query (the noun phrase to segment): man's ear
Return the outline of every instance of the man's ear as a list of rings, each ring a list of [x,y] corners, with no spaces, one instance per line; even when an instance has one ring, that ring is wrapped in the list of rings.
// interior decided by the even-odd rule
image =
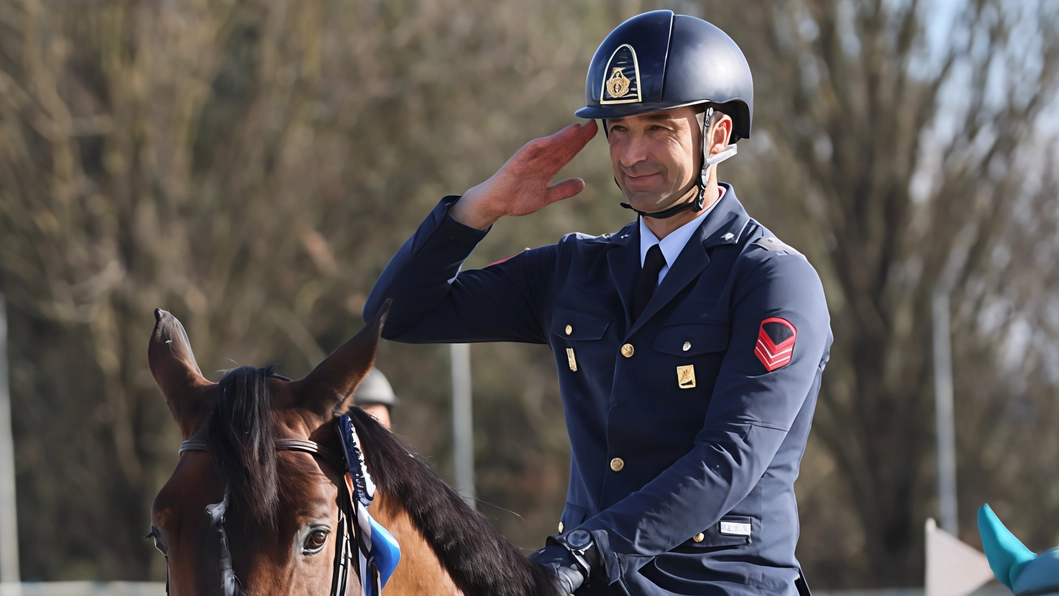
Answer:
[[[714,155],[723,151],[728,147],[730,141],[734,123],[731,117],[726,114],[715,110],[714,112],[713,121],[707,135],[709,146],[707,151],[708,155]]]
[[[184,440],[188,439],[204,423],[211,412],[214,404],[209,393],[214,384],[204,378],[197,364],[184,328],[178,319],[164,310],[155,309],[156,323],[149,343],[148,356],[150,370],[163,393],[172,415],[179,426]]]

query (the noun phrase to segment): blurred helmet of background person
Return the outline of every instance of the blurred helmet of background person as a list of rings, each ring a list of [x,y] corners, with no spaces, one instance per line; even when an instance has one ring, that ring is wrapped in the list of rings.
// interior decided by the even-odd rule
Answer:
[[[396,404],[397,400],[391,385],[383,373],[373,366],[354,393],[353,400],[356,405],[374,417],[388,430],[391,426],[391,411]]]
[[[576,111],[577,117],[602,120],[606,132],[608,119],[616,119],[693,106],[700,108],[698,115],[702,141],[698,181],[699,195],[692,201],[676,206],[669,212],[652,213],[651,217],[669,217],[687,209],[702,210],[704,202],[704,193],[709,181],[709,168],[735,154],[737,140],[750,137],[753,111],[753,80],[748,62],[736,43],[724,31],[701,19],[664,9],[641,14],[626,21],[613,30],[600,45],[592,58],[586,79],[586,106]],[[715,111],[728,115],[733,120],[729,148],[710,157],[706,136]]]

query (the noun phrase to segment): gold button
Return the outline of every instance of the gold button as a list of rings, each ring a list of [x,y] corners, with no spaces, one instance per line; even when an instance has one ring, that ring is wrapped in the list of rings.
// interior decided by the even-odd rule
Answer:
[[[563,522],[560,521],[558,525],[558,532],[561,533],[564,531],[564,526]]]
[[[566,325],[565,330],[566,335],[571,335],[573,330],[573,329],[571,325]]]
[[[620,472],[624,467],[624,461],[620,458],[613,458],[610,462],[610,468],[615,472]]]
[[[700,532],[693,537],[693,541],[697,543],[701,543],[704,539],[704,534]]]
[[[629,358],[633,356],[635,350],[632,344],[626,343],[621,348],[621,352],[624,357]]]
[[[691,347],[691,343],[686,341],[683,345],[682,349],[686,352],[687,351],[689,351]]]

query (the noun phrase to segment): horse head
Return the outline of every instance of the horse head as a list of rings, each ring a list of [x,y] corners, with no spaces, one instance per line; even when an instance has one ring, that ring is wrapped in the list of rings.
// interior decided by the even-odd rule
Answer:
[[[341,460],[330,461],[309,449],[291,448],[316,443],[323,453],[343,453],[334,418],[349,409],[352,392],[372,365],[384,315],[377,318],[298,382],[274,374],[272,368],[241,367],[230,371],[216,384],[203,378],[182,324],[170,314],[159,309],[148,352],[150,368],[182,433],[185,448],[174,472],[157,496],[152,509],[152,534],[168,561],[170,589],[175,594],[231,593],[234,588],[221,586],[237,577],[244,590],[270,594],[328,594],[337,581],[359,585],[355,568],[344,568],[340,579],[337,562],[343,532],[340,496],[345,482]],[[206,508],[222,518],[211,520]],[[222,503],[226,511],[215,513]]]
[[[148,352],[150,368],[184,439],[178,464],[154,501],[150,534],[167,560],[169,592],[176,595],[251,594],[362,594],[356,563],[342,568],[344,541],[354,531],[342,503],[349,503],[337,418],[348,413],[363,446],[364,460],[377,488],[370,515],[393,534],[401,545],[401,562],[385,590],[391,596],[419,594],[522,596],[556,594],[554,579],[505,540],[425,463],[367,414],[350,404],[353,392],[372,366],[386,308],[364,329],[321,362],[308,376],[296,382],[275,374],[272,368],[241,367],[230,371],[216,384],[206,379],[200,371],[183,326],[173,315],[158,309]]]

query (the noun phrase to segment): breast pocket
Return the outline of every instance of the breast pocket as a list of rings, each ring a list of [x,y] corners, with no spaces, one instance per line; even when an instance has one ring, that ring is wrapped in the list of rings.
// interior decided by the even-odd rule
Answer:
[[[656,360],[660,365],[658,369],[666,378],[661,379],[662,386],[670,386],[673,382],[679,391],[667,393],[671,398],[683,401],[691,394],[708,398],[712,393],[729,340],[729,327],[724,324],[690,323],[663,326],[656,337],[654,346]],[[703,408],[685,413],[695,417],[705,413],[704,408],[708,403],[708,399],[702,399],[700,404]]]
[[[725,324],[692,323],[668,325],[662,328],[657,337],[655,344],[655,351],[679,357],[692,357],[704,354],[723,351],[727,349],[730,335],[729,326]]]
[[[551,332],[556,336],[571,341],[593,341],[602,339],[611,322],[609,319],[563,308],[556,308],[553,313]]]
[[[600,363],[606,361],[607,350],[603,346],[606,333],[612,321],[602,316],[596,316],[564,308],[556,308],[553,312],[551,327],[552,345],[560,371],[566,369],[572,374],[579,377],[586,370],[601,370]]]

